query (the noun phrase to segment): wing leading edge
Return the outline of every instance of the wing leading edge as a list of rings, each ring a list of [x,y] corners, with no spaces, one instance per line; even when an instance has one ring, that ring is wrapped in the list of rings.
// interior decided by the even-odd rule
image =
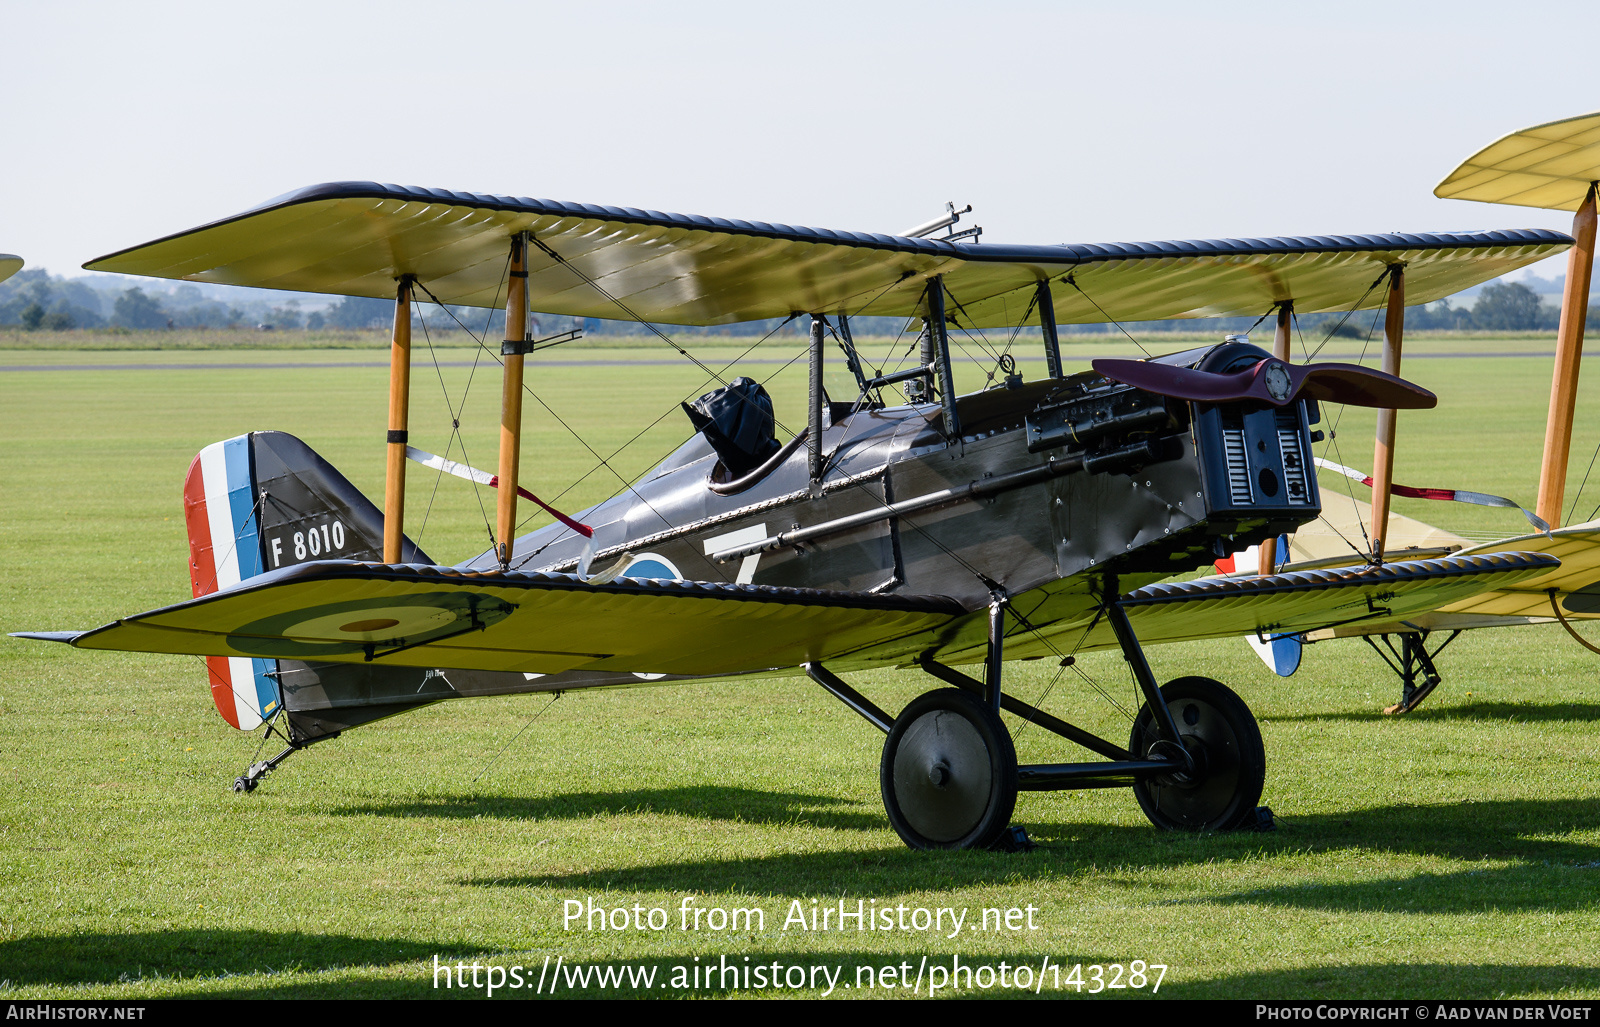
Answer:
[[[297,565],[254,578],[230,590],[134,616],[70,637],[70,644],[83,648],[552,674],[572,670],[708,675],[749,672],[831,658],[945,625],[965,611],[943,597],[907,597],[716,583],[627,579],[591,586],[575,576],[532,572],[477,573],[439,567],[330,561]],[[31,636],[66,641],[59,632]]]
[[[79,633],[35,633],[31,637],[66,642],[80,648],[521,672],[612,671],[696,676],[747,673],[833,660],[842,669],[911,662],[919,654],[963,664],[981,659],[987,617],[944,597],[884,595],[713,583],[626,579],[596,587],[570,575],[519,572],[479,573],[427,566],[324,562],[286,568],[228,590]],[[1553,573],[1561,562],[1547,553],[1503,552],[1348,569],[1295,572],[1252,579],[1161,583],[1136,590],[1121,599],[1142,642],[1152,643],[1263,632],[1297,632],[1368,620],[1393,620]],[[1048,655],[1063,636],[1077,637],[1076,650],[1115,646],[1087,574],[1014,597],[1015,618],[1006,658]]]
[[[1425,304],[1567,249],[1571,237],[1545,230],[1049,245],[972,244],[363,182],[339,182],[303,188],[239,215],[94,259],[86,268],[144,276],[329,294],[393,298],[396,278],[410,273],[443,302],[490,307],[502,296],[508,239],[519,230],[533,233],[527,283],[532,308],[554,314],[692,325],[717,325],[808,312],[904,316],[919,315],[927,279],[943,274],[953,316],[964,326],[986,328],[1039,322],[1032,305],[1038,281],[1055,278],[1054,301],[1058,324],[1256,314],[1289,299],[1300,313],[1346,309],[1390,263],[1406,264],[1408,302]],[[1384,302],[1377,289],[1369,306]]]

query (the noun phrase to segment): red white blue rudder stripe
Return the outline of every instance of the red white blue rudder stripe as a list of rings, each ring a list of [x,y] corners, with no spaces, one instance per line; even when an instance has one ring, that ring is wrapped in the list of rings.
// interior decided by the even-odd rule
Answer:
[[[184,511],[190,546],[190,577],[195,598],[232,586],[263,572],[263,555],[249,435],[243,435],[205,447],[191,464],[184,485]],[[276,661],[253,658],[206,657],[215,706],[230,725],[243,730],[251,730],[278,710],[281,702],[275,678]]]

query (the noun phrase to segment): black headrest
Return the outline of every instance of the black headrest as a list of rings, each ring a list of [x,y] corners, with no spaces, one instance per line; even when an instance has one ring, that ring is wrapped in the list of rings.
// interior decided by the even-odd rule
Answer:
[[[684,403],[683,408],[697,431],[703,433],[733,477],[737,478],[755,468],[780,448],[775,436],[775,420],[771,400],[763,386],[747,377],[738,377],[725,386],[703,396],[692,404]]]

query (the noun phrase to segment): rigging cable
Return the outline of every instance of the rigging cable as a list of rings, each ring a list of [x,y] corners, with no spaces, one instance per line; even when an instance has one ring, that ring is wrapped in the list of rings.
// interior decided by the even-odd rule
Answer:
[[[670,527],[671,525],[669,521],[633,488],[633,483],[624,477],[602,457],[564,420],[537,395],[525,381],[522,387],[526,393],[531,396],[548,412],[556,419],[558,423],[594,456],[599,463],[599,466],[604,466],[616,476],[623,486],[623,491],[633,492],[636,497],[659,518]],[[473,334],[446,306],[441,303],[439,305],[465,330],[475,339],[481,352],[487,353],[503,366],[503,361],[500,355],[495,353],[488,347],[483,339]],[[524,566],[529,559],[535,554],[530,554],[518,564],[519,567]],[[536,514],[530,514],[523,523],[528,519],[539,516]],[[497,544],[491,532],[491,541],[492,545]],[[429,296],[438,302],[437,298],[429,291]],[[498,290],[496,296],[496,301],[498,298]],[[487,326],[485,330],[485,336],[487,333]],[[423,291],[428,291],[425,286]],[[475,365],[478,358],[475,357]]]
[[[422,323],[426,342],[452,422],[451,434],[443,454],[448,458],[452,446],[459,443],[464,463],[472,464],[461,432],[461,418],[481,358],[482,344],[474,352],[474,358],[459,406],[453,405],[443,377],[442,371],[427,323],[427,319],[419,314],[419,319]],[[434,485],[415,541],[419,547],[444,473],[442,469],[436,473]],[[478,504],[492,548],[495,542],[493,526],[488,518],[478,483],[474,479],[474,496]],[[419,281],[414,280],[414,284],[424,292],[448,314],[448,309]],[[494,299],[498,302],[498,286]],[[468,330],[469,337],[477,338]],[[506,262],[509,268],[509,255]]]
[[[543,707],[507,742],[473,779],[472,783],[476,784],[493,766],[507,750],[513,744],[539,719],[562,697],[563,691],[557,690],[552,697],[550,702]]]
[[[1359,309],[1371,292],[1393,274],[1394,266],[1389,266],[1373,281],[1358,300],[1329,330],[1319,345],[1307,358],[1307,362],[1314,359],[1339,331],[1353,314]]]
[[[1075,272],[1066,275],[1063,281],[1073,287],[1101,313],[1108,322],[1115,324],[1120,331],[1132,341],[1148,358],[1151,354],[1148,349],[1136,338],[1118,321],[1106,312],[1081,286],[1076,280]]]

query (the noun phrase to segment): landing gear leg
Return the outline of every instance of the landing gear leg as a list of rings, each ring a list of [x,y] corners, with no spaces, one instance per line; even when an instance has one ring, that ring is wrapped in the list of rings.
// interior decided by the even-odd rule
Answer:
[[[1426,645],[1428,631],[1399,633],[1400,645],[1398,652],[1388,634],[1381,636],[1383,649],[1369,636],[1363,636],[1368,643],[1402,680],[1402,696],[1400,702],[1383,709],[1384,714],[1402,714],[1410,712],[1423,702],[1441,682],[1442,678],[1433,661],[1459,634],[1459,630],[1453,632],[1430,654]]]
[[[1269,830],[1271,812],[1257,807],[1264,784],[1265,751],[1256,721],[1243,700],[1219,682],[1203,677],[1179,678],[1158,689],[1125,610],[1113,597],[1105,611],[1146,700],[1132,727],[1129,750],[1134,759],[1169,759],[1173,771],[1138,777],[1132,788],[1142,809],[1154,825],[1163,829],[1207,832],[1252,827]],[[1116,578],[1107,577],[1107,597],[1116,596]]]
[[[959,687],[929,691],[911,702],[889,728],[880,765],[880,783],[886,811],[893,827],[908,846],[917,849],[996,847],[1018,850],[1032,847],[1020,829],[1008,829],[1018,790],[1018,766],[1013,741],[1000,716],[1002,657],[1006,602],[998,593],[991,605],[985,682],[978,695]],[[966,678],[962,683],[975,688],[978,684]],[[959,680],[965,676],[946,671]]]

